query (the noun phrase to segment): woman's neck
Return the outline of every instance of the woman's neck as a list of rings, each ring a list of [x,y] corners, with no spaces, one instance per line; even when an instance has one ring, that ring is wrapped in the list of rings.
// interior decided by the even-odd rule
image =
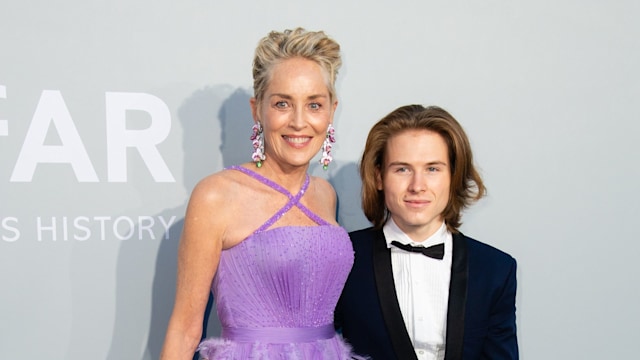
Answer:
[[[296,194],[301,188],[305,180],[309,166],[290,167],[279,166],[276,164],[270,164],[266,160],[261,167],[253,170],[267,178],[275,182],[293,194]]]

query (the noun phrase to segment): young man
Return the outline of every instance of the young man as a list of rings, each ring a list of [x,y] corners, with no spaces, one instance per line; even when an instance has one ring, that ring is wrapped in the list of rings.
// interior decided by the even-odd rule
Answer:
[[[440,359],[452,360],[459,359],[518,359],[515,317],[516,261],[506,253],[467,237],[458,231],[462,210],[486,194],[483,182],[473,165],[470,143],[460,124],[448,113],[440,108],[409,105],[397,109],[375,124],[369,134],[360,166],[363,189],[363,211],[374,227],[350,233],[355,253],[355,261],[336,310],[336,326],[358,354],[367,355],[375,360]]]

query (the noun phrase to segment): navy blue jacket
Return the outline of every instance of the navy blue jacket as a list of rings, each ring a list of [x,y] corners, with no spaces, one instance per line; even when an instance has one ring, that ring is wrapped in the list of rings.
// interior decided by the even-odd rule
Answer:
[[[516,274],[516,261],[509,255],[497,249],[458,233],[453,235],[453,251],[447,321],[445,360],[466,360],[485,359],[489,360],[518,359],[515,314]],[[417,359],[404,323],[396,295],[392,272],[390,251],[387,247],[383,231],[369,228],[349,233],[355,253],[355,261],[336,309],[336,326],[358,354],[370,356],[374,360],[402,360]]]

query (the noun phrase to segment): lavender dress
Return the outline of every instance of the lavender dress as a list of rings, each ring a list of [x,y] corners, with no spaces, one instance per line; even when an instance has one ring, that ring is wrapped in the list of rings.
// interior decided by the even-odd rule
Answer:
[[[329,224],[299,202],[309,184],[308,174],[301,191],[295,196],[277,184],[246,168],[234,166],[230,169],[239,170],[289,197],[289,202],[251,235],[237,245],[222,252],[218,268],[212,283],[212,287],[219,319],[222,325],[222,337],[205,339],[199,346],[200,355],[206,359],[349,359],[353,357],[349,348],[335,332],[332,324],[334,309],[353,262],[353,250],[347,234],[343,228]],[[269,228],[294,205],[319,225],[315,226],[289,226]]]

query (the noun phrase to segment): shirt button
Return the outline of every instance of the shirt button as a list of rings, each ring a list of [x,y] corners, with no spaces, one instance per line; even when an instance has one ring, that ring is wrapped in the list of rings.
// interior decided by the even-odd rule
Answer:
[[[419,350],[418,352],[420,355],[424,354],[424,351],[423,350]]]

